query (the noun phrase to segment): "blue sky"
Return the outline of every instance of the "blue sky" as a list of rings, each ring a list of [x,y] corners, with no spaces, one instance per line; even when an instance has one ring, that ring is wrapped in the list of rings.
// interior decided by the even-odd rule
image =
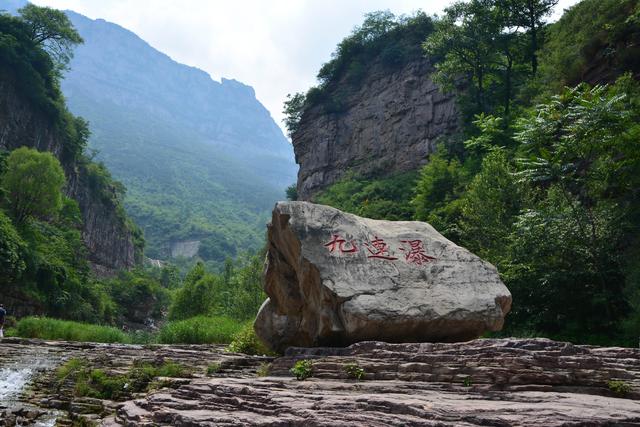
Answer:
[[[167,54],[177,61],[206,70],[214,79],[233,78],[255,87],[257,97],[269,110],[276,121],[281,125],[282,115],[282,104],[288,93],[303,91],[315,83],[315,76],[320,66],[328,60],[337,43],[362,21],[364,14],[371,11],[388,9],[397,14],[410,13],[420,8],[429,14],[439,14],[452,0],[237,0],[233,1],[179,0],[31,0],[35,4],[76,11],[94,19],[101,18],[114,22],[134,32],[157,49]],[[557,19],[563,9],[574,4],[578,0],[560,0],[553,20]]]

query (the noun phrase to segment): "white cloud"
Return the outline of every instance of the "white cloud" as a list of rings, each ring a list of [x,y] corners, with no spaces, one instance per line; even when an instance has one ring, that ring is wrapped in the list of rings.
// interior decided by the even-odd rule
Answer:
[[[94,19],[101,18],[118,24],[134,32],[157,49],[167,54],[179,62],[203,69],[218,81],[220,77],[234,78],[254,87],[258,98],[269,110],[279,124],[282,118],[282,104],[287,94],[305,90],[315,83],[315,76],[321,64],[328,60],[337,43],[361,22],[364,13],[376,10],[388,9],[397,14],[408,13],[421,9],[430,14],[440,13],[452,0],[243,0],[227,1],[181,0],[32,0],[35,4],[76,11]],[[556,15],[564,8],[574,4],[578,0],[560,0]]]

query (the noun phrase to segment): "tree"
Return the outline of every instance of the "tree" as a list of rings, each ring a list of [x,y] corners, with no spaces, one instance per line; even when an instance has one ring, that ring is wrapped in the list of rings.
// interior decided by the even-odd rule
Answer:
[[[302,93],[297,93],[293,95],[287,94],[287,99],[284,103],[283,113],[285,116],[284,121],[287,132],[290,137],[294,134],[298,127],[304,111],[306,103],[306,96]]]
[[[216,302],[214,298],[216,289],[223,286],[222,281],[220,278],[206,272],[203,262],[198,262],[190,271],[185,278],[183,285],[176,293],[172,304],[170,308],[168,317],[172,320],[181,320],[200,315],[210,315]]]
[[[539,48],[539,33],[544,24],[543,19],[552,13],[553,9],[557,4],[559,0],[501,0],[500,2],[502,7],[508,10],[512,18],[512,25],[519,26],[528,30],[530,41],[529,52],[532,74],[536,75],[538,66],[537,52]]]
[[[461,76],[466,76],[472,83],[475,94],[475,100],[478,111],[485,111],[485,97],[488,81],[492,74],[494,65],[498,60],[498,50],[496,46],[496,40],[502,28],[496,20],[494,2],[490,0],[473,0],[467,3],[458,2],[445,9],[445,14],[436,24],[436,29],[426,40],[423,44],[423,48],[427,54],[435,58],[443,58],[436,63],[436,72],[435,77],[438,82],[450,89],[458,86]]]
[[[462,199],[460,227],[462,231],[464,245],[482,257],[488,258],[495,264],[505,251],[508,237],[516,217],[519,213],[522,201],[522,193],[512,173],[512,168],[508,161],[505,150],[497,149],[487,155],[483,161],[481,171],[474,177]]]
[[[30,3],[18,11],[23,21],[28,25],[30,38],[36,45],[40,46],[49,53],[55,63],[59,71],[64,70],[69,62],[73,55],[73,47],[78,44],[83,43],[83,40],[74,27],[67,16],[61,11],[47,7],[40,7]]]
[[[429,36],[422,45],[425,52],[436,59],[435,80],[448,89],[465,86],[467,81],[472,83],[468,88],[475,99],[475,112],[487,112],[491,110],[491,100],[501,98],[505,116],[508,120],[514,89],[514,76],[518,70],[523,51],[522,40],[522,25],[511,9],[505,6],[505,2],[501,0],[471,0],[467,2],[458,2],[445,10],[445,16],[436,23],[436,31]]]
[[[292,184],[286,188],[286,195],[287,199],[291,201],[295,201],[298,200],[297,186],[294,182],[294,184]]]
[[[9,211],[17,225],[22,224],[30,218],[45,219],[56,215],[62,207],[63,203],[62,187],[65,183],[65,176],[59,161],[50,153],[37,151],[24,146],[13,151],[7,159],[7,166],[1,182],[7,194]]]
[[[4,281],[12,279],[20,275],[26,266],[21,254],[25,248],[25,244],[13,226],[9,218],[0,209],[0,283],[4,283]]]
[[[416,194],[412,202],[415,212],[415,219],[428,222],[450,239],[458,236],[459,232],[457,223],[460,215],[460,196],[468,179],[467,172],[457,159],[448,159],[443,155],[444,147],[440,146],[435,154],[430,156],[429,161],[422,169],[416,186]]]

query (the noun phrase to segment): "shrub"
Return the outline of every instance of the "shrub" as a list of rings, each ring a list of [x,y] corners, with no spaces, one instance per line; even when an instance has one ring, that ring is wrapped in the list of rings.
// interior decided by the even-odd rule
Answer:
[[[607,384],[608,387],[610,391],[611,391],[617,395],[625,395],[631,391],[631,386],[623,381],[617,380],[610,380]]]
[[[233,340],[228,347],[227,351],[256,355],[261,355],[270,354],[270,352],[266,346],[262,343],[255,333],[252,323],[247,323],[238,333],[234,335]]]
[[[358,381],[363,379],[365,374],[365,373],[364,369],[360,367],[357,363],[350,363],[345,366],[345,371],[349,377]]]
[[[298,360],[295,364],[289,371],[295,376],[297,380],[301,381],[313,376],[313,362],[310,360]]]
[[[222,316],[214,317],[198,316],[189,319],[171,322],[167,323],[159,332],[158,341],[165,344],[179,343],[192,344],[209,344],[214,343],[227,344],[231,342],[236,334],[241,330],[242,324],[235,320]]]

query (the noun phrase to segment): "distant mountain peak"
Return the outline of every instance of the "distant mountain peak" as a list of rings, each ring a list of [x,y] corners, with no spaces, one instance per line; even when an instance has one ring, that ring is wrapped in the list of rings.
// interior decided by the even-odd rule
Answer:
[[[86,43],[78,46],[61,87],[72,112],[88,119],[92,134],[90,145],[99,151],[99,157],[128,189],[126,198],[127,210],[144,230],[149,257],[162,259],[170,256],[172,247],[184,241],[200,241],[197,255],[217,263],[244,250],[258,250],[264,243],[264,226],[273,203],[284,196],[284,188],[296,180],[297,167],[294,161],[292,147],[265,107],[258,101],[252,87],[232,78],[212,79],[208,72],[178,62],[155,48],[131,31],[103,19],[94,20],[75,12],[66,12]]]

